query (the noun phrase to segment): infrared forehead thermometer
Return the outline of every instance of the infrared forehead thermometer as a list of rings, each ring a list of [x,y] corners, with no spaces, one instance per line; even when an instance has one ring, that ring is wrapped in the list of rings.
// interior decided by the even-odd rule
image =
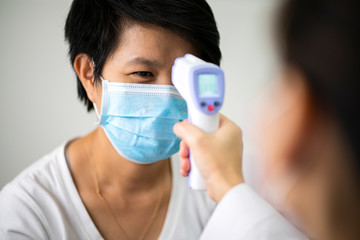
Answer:
[[[183,57],[177,58],[172,68],[172,82],[187,103],[188,113],[188,121],[199,128],[208,133],[216,131],[219,127],[219,111],[223,105],[224,97],[224,90],[225,86],[224,79],[224,73],[217,65],[206,62],[190,54],[187,54]],[[190,150],[190,156],[191,170],[189,176],[189,187],[198,190],[206,190],[206,185],[191,155],[191,148]]]

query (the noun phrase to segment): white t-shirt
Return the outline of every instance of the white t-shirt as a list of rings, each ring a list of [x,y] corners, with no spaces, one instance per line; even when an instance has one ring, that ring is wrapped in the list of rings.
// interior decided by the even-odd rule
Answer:
[[[25,170],[11,182],[0,191],[0,239],[84,239],[88,240],[95,239],[103,239],[89,215],[79,195],[75,186],[65,158],[65,143],[48,154]],[[215,203],[207,195],[206,191],[195,191],[188,188],[186,179],[179,176],[179,162],[176,156],[171,158],[172,179],[172,190],[166,218],[159,239],[170,240],[186,240],[199,239],[202,232],[215,207]]]

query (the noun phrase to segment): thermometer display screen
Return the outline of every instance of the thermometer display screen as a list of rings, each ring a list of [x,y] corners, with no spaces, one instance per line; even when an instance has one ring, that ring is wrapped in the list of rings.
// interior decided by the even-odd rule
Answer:
[[[209,96],[218,95],[218,90],[217,75],[215,74],[199,74],[198,77],[199,94],[201,97],[205,96]]]

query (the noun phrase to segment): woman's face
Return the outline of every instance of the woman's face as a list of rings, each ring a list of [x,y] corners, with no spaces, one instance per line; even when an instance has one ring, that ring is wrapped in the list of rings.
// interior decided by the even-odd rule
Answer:
[[[119,45],[112,55],[106,60],[101,76],[106,80],[113,82],[147,84],[153,84],[172,85],[171,78],[171,70],[175,59],[189,53],[196,55],[196,52],[191,43],[185,40],[176,34],[168,30],[151,25],[138,25],[134,24],[125,28],[122,33]],[[101,109],[101,87],[98,87],[95,94],[95,102],[98,109]]]

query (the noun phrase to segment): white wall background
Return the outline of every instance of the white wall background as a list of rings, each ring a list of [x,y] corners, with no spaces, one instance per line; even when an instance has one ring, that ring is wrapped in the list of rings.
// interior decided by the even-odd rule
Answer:
[[[87,113],[85,108],[77,99],[75,78],[67,56],[67,47],[64,41],[63,26],[72,0],[0,0],[0,159],[0,189],[23,169],[53,149],[67,139],[86,134],[94,128],[95,115]],[[221,46],[223,54],[222,66],[225,71],[227,83],[226,90],[226,100],[223,112],[241,126],[246,126],[247,116],[256,95],[268,80],[272,79],[278,65],[272,41],[273,15],[279,0],[208,0],[215,14],[221,36]]]

